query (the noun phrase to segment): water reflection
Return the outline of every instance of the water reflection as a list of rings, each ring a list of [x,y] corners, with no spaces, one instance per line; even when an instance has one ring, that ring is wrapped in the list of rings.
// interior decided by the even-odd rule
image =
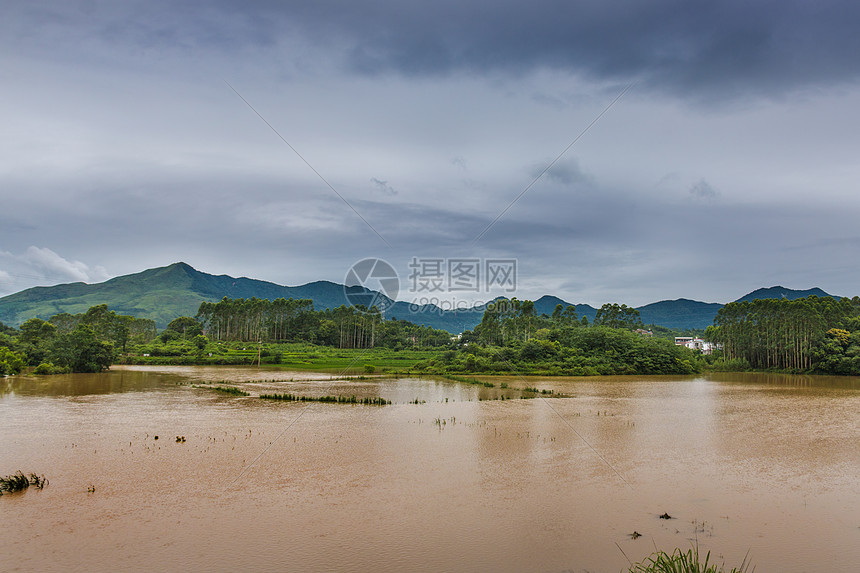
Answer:
[[[120,369],[114,369],[103,373],[93,374],[69,374],[38,376],[13,376],[0,381],[0,394],[9,394],[23,396],[78,396],[141,391],[147,391],[176,385],[185,379],[180,376],[145,372],[133,372]]]
[[[719,382],[747,384],[758,384],[779,387],[793,387],[860,390],[860,377],[792,374],[770,373],[746,373],[725,372],[721,373],[710,373],[706,375],[706,379]]]

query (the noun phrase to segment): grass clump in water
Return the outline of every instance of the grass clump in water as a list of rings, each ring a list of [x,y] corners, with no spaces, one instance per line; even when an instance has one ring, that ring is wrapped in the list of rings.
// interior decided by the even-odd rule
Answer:
[[[707,553],[702,562],[697,546],[683,553],[679,548],[674,550],[671,554],[664,551],[657,551],[640,563],[632,564],[627,573],[747,573],[752,571],[746,557],[739,568],[725,569],[725,564],[710,563],[710,552]]]
[[[288,394],[261,394],[259,398],[267,400],[292,401],[299,402],[317,402],[347,404],[378,405],[389,405],[393,402],[380,397],[371,397],[359,398],[354,395],[348,396],[321,396],[317,397]]]
[[[453,381],[460,382],[475,385],[485,386],[483,387],[492,388],[496,386],[492,382],[484,381],[474,378],[447,374],[443,377]]]
[[[5,492],[12,492],[21,491],[32,486],[41,489],[48,484],[48,480],[44,476],[40,476],[34,473],[26,475],[19,471],[16,474],[0,477],[0,496]]]
[[[213,386],[212,388],[216,391],[232,395],[243,396],[250,396],[250,393],[242,390],[238,388],[230,386]]]

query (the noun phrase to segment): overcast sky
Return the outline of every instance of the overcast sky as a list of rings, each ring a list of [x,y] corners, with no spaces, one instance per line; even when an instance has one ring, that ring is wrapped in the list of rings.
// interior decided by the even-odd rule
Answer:
[[[573,303],[620,302],[635,305],[680,297],[727,303],[760,286],[820,287],[834,295],[860,295],[860,57],[860,5],[855,2],[535,1],[234,1],[34,1],[5,3],[0,24],[0,115],[0,296],[34,286],[76,281],[94,282],[182,260],[203,271],[297,285],[320,279],[343,282],[352,263],[371,256],[389,261],[402,277],[401,300],[411,300],[408,263],[413,259],[517,259],[518,298],[554,294]],[[435,293],[475,301],[494,293]]]

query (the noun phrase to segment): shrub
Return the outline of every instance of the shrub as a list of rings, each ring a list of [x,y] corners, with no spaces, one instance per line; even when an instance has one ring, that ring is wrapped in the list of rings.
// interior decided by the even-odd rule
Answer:
[[[19,373],[25,364],[25,358],[24,356],[5,347],[0,347],[0,376]]]
[[[56,365],[50,362],[42,362],[33,370],[33,374],[40,375],[46,375],[59,374],[68,372],[68,368]]]

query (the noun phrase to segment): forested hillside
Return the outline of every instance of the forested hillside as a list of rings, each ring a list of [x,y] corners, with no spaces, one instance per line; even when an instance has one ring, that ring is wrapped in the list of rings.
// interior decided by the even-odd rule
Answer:
[[[824,373],[845,374],[860,374],[860,297],[836,299],[829,297],[810,296],[802,299],[762,299],[731,303],[720,310],[716,318],[716,325],[707,329],[705,338],[723,345],[725,359],[739,369],[776,369],[813,370]]]
[[[97,284],[75,283],[32,288],[0,298],[0,321],[15,327],[34,317],[45,320],[55,315],[65,313],[73,315],[86,312],[90,307],[105,304],[116,313],[153,320],[159,328],[164,328],[178,316],[194,316],[202,302],[216,303],[225,297],[229,299],[277,299],[312,300],[316,311],[335,309],[350,303],[345,294],[343,285],[327,281],[317,281],[298,286],[284,286],[261,280],[204,273],[180,261],[168,266],[119,277]],[[392,301],[388,299],[384,319],[394,318],[456,334],[475,328],[480,322],[487,307],[483,304],[460,310],[444,310],[432,304],[417,306],[405,301]],[[703,329],[710,325],[722,305],[685,299],[660,301],[637,308],[644,324],[652,324],[675,329]],[[550,315],[557,304],[574,307],[579,317],[593,321],[598,309],[586,304],[573,304],[551,295],[544,295],[533,302],[536,315]],[[739,300],[767,298],[797,298],[813,294],[823,297],[830,296],[819,288],[801,291],[778,287],[755,290]],[[373,292],[361,287],[348,287],[364,294]]]

